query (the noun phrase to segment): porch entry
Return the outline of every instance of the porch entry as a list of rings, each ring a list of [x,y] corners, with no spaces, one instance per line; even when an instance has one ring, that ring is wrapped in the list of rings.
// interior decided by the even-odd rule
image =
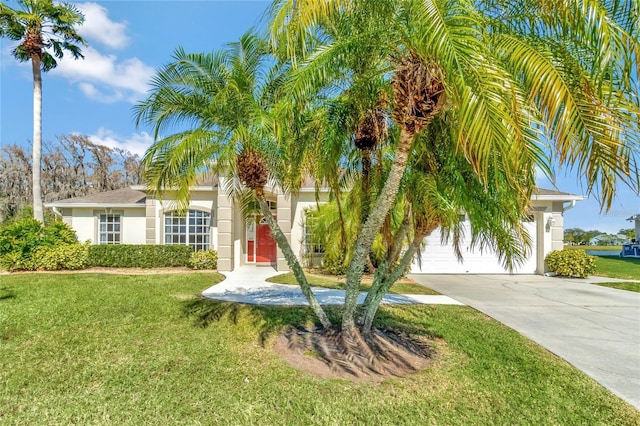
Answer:
[[[248,219],[246,231],[247,239],[246,243],[247,255],[247,263],[267,263],[274,264],[277,260],[277,246],[275,241],[271,235],[269,227],[264,217],[254,217]]]

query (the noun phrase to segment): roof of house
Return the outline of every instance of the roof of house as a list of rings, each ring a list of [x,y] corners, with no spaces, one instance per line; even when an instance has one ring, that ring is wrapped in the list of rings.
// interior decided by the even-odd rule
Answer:
[[[115,190],[91,194],[86,196],[61,200],[44,204],[48,207],[87,206],[107,206],[111,207],[120,206],[144,206],[146,201],[147,193],[141,190],[146,187],[138,185],[131,188],[123,188]],[[562,201],[581,200],[585,197],[557,191],[541,188],[536,188],[533,193],[533,199]],[[205,178],[198,182],[197,188],[216,188],[218,184],[218,180],[216,176],[212,176]],[[312,181],[305,180],[302,190],[310,190],[314,187]]]
[[[85,196],[66,199],[48,203],[46,203],[46,207],[63,207],[69,205],[103,205],[118,206],[137,205],[144,206],[146,200],[147,194],[142,191],[132,189],[127,187],[115,190],[90,194]]]
[[[532,199],[546,200],[565,201],[583,200],[587,197],[582,196],[554,190],[542,188],[536,188],[533,190]]]
[[[190,186],[190,190],[195,191],[203,191],[218,190],[219,180],[217,175],[210,174],[206,174],[198,177],[198,178],[194,186]],[[131,188],[135,190],[142,191],[146,191],[150,189],[146,184],[141,184],[137,185],[133,185]]]

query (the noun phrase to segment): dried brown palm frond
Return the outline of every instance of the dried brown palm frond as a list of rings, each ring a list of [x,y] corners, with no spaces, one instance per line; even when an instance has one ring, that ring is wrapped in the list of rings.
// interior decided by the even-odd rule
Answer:
[[[238,176],[243,184],[255,191],[257,195],[264,195],[264,188],[267,183],[268,177],[267,169],[261,156],[257,151],[250,149],[243,149],[236,159],[236,165]]]
[[[405,130],[413,134],[417,133],[428,124],[432,117],[436,115],[444,106],[445,98],[444,76],[442,70],[434,63],[426,63],[419,57],[412,52],[408,57],[403,58],[397,65],[392,82],[395,99],[395,105],[392,112],[393,119]]]
[[[22,45],[23,50],[29,55],[35,55],[41,57],[43,48],[45,47],[41,31],[37,29],[30,28],[26,33],[24,41]]]
[[[361,150],[370,150],[379,145],[386,137],[388,129],[386,118],[386,115],[383,109],[377,108],[376,109],[369,111],[361,121],[355,134],[355,138],[354,142],[356,147]]]

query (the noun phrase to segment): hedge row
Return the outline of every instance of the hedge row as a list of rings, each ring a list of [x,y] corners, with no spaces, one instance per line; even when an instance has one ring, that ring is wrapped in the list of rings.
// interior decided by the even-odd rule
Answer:
[[[89,246],[88,266],[113,267],[138,267],[145,268],[164,267],[189,266],[190,259],[193,252],[192,248],[188,246],[178,245],[135,245],[116,244],[112,245],[95,245]]]

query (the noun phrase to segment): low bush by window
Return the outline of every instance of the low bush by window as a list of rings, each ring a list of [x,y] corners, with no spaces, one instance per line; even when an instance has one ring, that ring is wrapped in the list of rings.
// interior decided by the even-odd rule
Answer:
[[[40,247],[33,253],[32,260],[32,265],[34,270],[45,270],[49,271],[60,270],[79,270],[87,267],[89,248],[89,244],[82,244],[77,243],[73,244],[64,244],[53,247]]]
[[[112,267],[139,267],[144,268],[165,267],[188,266],[191,255],[193,251],[191,247],[182,245],[93,245],[89,247],[89,257],[88,262],[89,266]]]
[[[204,269],[208,269],[210,270],[217,269],[217,264],[218,256],[216,250],[198,250],[200,251],[193,252],[190,259],[189,264],[193,269],[203,270]]]

